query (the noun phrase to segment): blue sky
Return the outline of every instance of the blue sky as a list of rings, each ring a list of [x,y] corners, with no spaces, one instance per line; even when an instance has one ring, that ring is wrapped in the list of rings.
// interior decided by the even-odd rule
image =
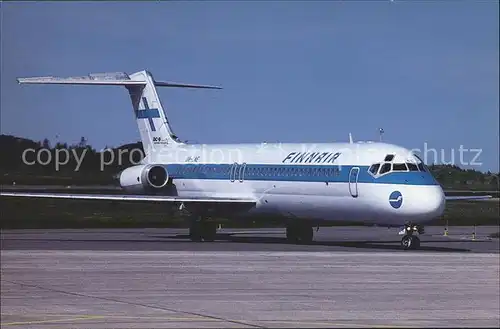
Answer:
[[[175,132],[181,139],[204,143],[280,141],[285,142],[324,142],[347,141],[350,131],[357,140],[378,140],[378,127],[384,127],[386,141],[410,148],[435,148],[438,152],[437,162],[452,160],[452,150],[456,164],[481,170],[499,171],[499,34],[498,1],[395,1],[314,2],[285,1],[140,2],[1,2],[2,19],[1,132],[38,140],[45,138],[75,143],[84,135],[94,147],[115,146],[139,140],[139,136],[126,89],[116,87],[18,86],[16,77],[43,75],[82,75],[94,72],[105,72],[150,70],[158,80],[223,85],[222,91],[173,89],[163,88],[159,93]],[[459,147],[483,150],[475,161],[483,165],[468,165],[478,152],[464,152],[464,165],[459,163]]]

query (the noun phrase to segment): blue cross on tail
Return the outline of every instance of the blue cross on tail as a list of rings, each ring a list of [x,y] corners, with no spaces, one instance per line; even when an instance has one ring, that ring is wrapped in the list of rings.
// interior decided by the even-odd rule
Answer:
[[[147,101],[146,97],[142,97],[142,101],[144,105],[144,109],[142,110],[138,110],[137,113],[137,119],[148,119],[150,126],[152,131],[156,131],[155,124],[154,126],[153,118],[160,118],[159,110],[157,109],[150,109]]]

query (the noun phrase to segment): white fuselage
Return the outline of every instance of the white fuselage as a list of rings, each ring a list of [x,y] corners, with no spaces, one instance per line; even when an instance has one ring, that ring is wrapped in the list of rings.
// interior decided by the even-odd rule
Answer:
[[[145,163],[164,164],[176,188],[178,195],[182,197],[231,197],[254,198],[258,202],[252,213],[275,213],[304,219],[332,221],[353,221],[387,225],[402,225],[406,222],[423,223],[442,215],[446,203],[442,189],[418,158],[408,150],[397,146],[383,143],[358,143],[352,144],[337,143],[333,144],[250,144],[220,145],[185,145],[172,148],[160,147],[148,153]],[[370,167],[377,164],[383,167],[384,162],[389,170],[381,173]],[[392,155],[391,161],[383,161],[387,155]]]

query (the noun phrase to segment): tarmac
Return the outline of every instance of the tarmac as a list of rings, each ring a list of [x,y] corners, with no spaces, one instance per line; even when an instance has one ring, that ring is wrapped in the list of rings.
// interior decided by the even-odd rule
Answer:
[[[397,230],[384,228],[337,227],[320,229],[316,234],[318,242],[307,246],[286,245],[282,229],[262,230],[220,230],[217,243],[192,243],[186,241],[186,230],[178,229],[2,230],[1,328],[220,328],[337,327],[342,328],[375,327],[498,327],[500,323],[499,240],[487,238],[489,234],[498,231],[498,227],[477,227],[475,240],[471,240],[471,228],[450,227],[448,236],[443,236],[442,227],[429,227],[422,239],[422,251],[400,251]]]
[[[213,243],[193,243],[188,240],[187,229],[166,229],[162,228],[140,229],[68,229],[48,230],[42,229],[2,230],[2,250],[90,250],[141,251],[295,251],[313,252],[324,251],[330,252],[335,251],[351,252],[356,251],[368,252],[389,251],[402,253],[400,243],[402,236],[398,235],[399,228],[375,227],[340,227],[323,227],[314,232],[314,242],[309,245],[293,245],[286,242],[284,228],[260,229],[235,229],[223,228],[217,231],[217,241]],[[489,236],[494,233],[499,232],[500,228],[495,226],[462,227],[458,226],[449,227],[447,236],[443,227],[431,226],[425,228],[425,234],[421,236],[421,248],[417,252],[455,252],[500,253],[500,240]]]

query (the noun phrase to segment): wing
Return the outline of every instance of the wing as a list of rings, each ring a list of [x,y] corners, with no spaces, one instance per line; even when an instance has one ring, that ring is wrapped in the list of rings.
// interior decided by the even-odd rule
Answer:
[[[450,201],[465,200],[465,201],[472,200],[485,200],[492,199],[492,196],[488,195],[484,195],[482,196],[446,196],[446,201]]]
[[[1,192],[0,196],[16,197],[49,198],[91,200],[129,201],[141,201],[181,203],[213,203],[222,204],[226,203],[231,204],[236,204],[236,203],[252,205],[256,205],[256,200],[252,199],[236,198],[208,197],[198,198],[163,196],[141,195],[135,195],[91,194],[75,194],[53,193],[40,193],[18,192]]]

